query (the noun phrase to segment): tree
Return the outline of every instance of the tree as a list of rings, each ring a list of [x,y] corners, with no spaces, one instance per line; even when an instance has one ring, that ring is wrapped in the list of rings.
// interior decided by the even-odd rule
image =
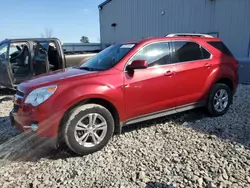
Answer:
[[[45,28],[44,31],[45,32],[41,34],[41,37],[44,38],[52,38],[53,36],[53,30],[50,28]]]
[[[84,36],[82,36],[80,40],[82,43],[89,43],[89,41],[88,37]]]

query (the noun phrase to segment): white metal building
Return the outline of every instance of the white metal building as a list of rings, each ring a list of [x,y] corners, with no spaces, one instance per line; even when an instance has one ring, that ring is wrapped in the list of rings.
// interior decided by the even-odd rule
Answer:
[[[169,33],[184,32],[209,33],[215,36],[219,36],[230,49],[236,57],[250,57],[250,0],[107,0],[99,6],[101,42],[104,47],[113,43],[134,40],[156,36],[164,36]]]

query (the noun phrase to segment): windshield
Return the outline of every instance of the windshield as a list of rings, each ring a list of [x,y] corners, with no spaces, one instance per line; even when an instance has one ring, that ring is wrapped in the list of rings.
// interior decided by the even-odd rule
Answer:
[[[5,60],[7,56],[8,44],[7,43],[4,43],[0,44],[0,58],[1,60]]]
[[[131,49],[136,45],[134,44],[116,44],[118,45],[113,45],[105,49],[96,55],[92,58],[85,62],[80,68],[80,69],[84,69],[92,71],[98,71],[107,70],[111,68],[117,64],[127,53],[131,51]]]

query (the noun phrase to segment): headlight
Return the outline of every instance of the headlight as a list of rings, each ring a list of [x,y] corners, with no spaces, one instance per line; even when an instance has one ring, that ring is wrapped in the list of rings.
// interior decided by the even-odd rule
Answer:
[[[54,85],[52,86],[42,87],[34,90],[29,94],[25,100],[26,105],[27,104],[31,104],[33,106],[37,106],[39,105],[51,97],[55,92],[57,88],[58,87]]]

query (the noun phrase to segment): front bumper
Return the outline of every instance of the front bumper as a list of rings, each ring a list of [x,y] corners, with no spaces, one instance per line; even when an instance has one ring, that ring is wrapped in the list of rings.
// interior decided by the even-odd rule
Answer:
[[[30,129],[24,128],[23,126],[16,122],[15,117],[11,111],[10,113],[10,119],[11,125],[21,132],[25,132],[26,133],[26,137],[29,138],[30,142],[35,145],[37,146],[42,145],[47,147],[51,149],[57,149],[58,147],[58,141],[57,137],[43,137],[50,134],[47,133],[39,134],[39,131],[35,132]]]
[[[57,138],[58,134],[58,128],[60,124],[61,119],[63,116],[63,112],[55,112],[50,116],[48,117],[46,116],[38,110],[33,109],[27,113],[23,109],[25,108],[21,108],[15,109],[15,106],[9,115],[11,124],[11,125],[21,132],[32,132],[36,134],[37,136],[45,138]],[[37,125],[37,129],[32,129],[32,125]]]
[[[42,137],[37,134],[37,132],[33,132],[32,130],[28,129],[24,131],[24,129],[22,129],[22,126],[17,125],[14,118],[12,114],[13,113],[10,113],[10,117],[11,125],[17,128],[22,133],[19,138],[19,139],[22,144],[27,143],[29,143],[29,146],[36,148],[34,149],[40,148],[47,149],[51,149],[55,150],[58,149],[58,145],[59,146],[57,137]]]

